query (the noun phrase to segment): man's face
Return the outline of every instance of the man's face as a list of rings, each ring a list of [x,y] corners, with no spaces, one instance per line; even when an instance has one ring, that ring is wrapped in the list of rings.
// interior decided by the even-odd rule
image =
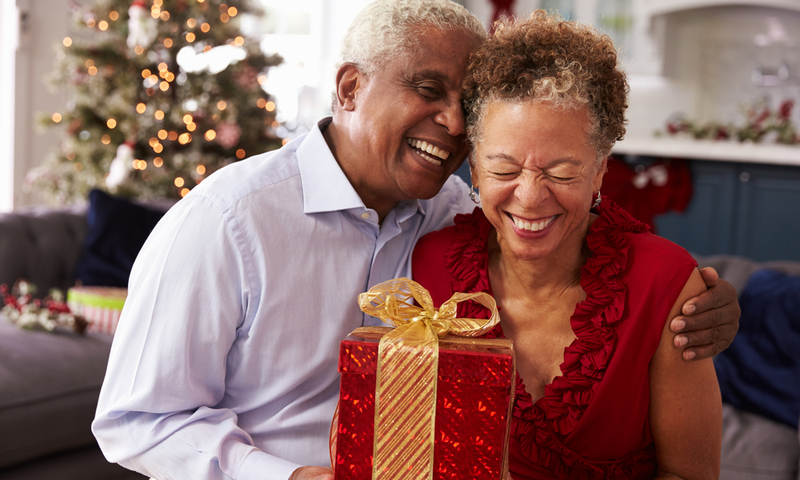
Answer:
[[[461,86],[467,67],[469,54],[479,45],[475,39],[460,31],[443,32],[432,28],[418,30],[418,46],[414,53],[396,59],[369,77],[360,76],[359,85],[355,92],[355,105],[352,129],[356,147],[362,157],[358,161],[362,171],[357,174],[362,181],[353,182],[366,202],[368,198],[376,198],[383,202],[397,202],[414,198],[426,199],[436,195],[447,179],[462,163],[468,151],[464,130],[464,121],[461,100]]]

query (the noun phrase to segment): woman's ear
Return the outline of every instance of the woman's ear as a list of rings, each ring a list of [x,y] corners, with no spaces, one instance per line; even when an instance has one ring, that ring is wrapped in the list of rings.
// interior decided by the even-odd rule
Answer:
[[[345,63],[337,70],[336,81],[336,97],[338,106],[344,110],[352,112],[355,108],[355,100],[357,91],[363,81],[363,74],[354,63]]]
[[[471,152],[465,161],[467,161],[469,165],[470,171],[470,179],[473,187],[478,188],[479,186],[476,163],[469,160],[472,154]]]
[[[605,173],[607,170],[607,158],[604,158],[601,163],[598,167],[593,183],[594,189],[595,192],[599,191],[602,185],[602,181]]]

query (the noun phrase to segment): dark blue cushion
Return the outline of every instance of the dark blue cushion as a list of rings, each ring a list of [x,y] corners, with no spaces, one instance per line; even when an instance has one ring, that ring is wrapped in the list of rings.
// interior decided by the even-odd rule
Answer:
[[[90,191],[87,215],[88,231],[84,241],[83,250],[76,269],[76,279],[85,285],[121,287],[127,287],[128,279],[134,260],[149,234],[163,215],[164,211],[147,208],[124,199],[111,196],[99,189]]]
[[[795,428],[800,417],[800,278],[768,270],[760,270],[752,274],[739,299],[742,312],[739,331],[730,347],[714,358],[723,400],[740,409],[755,413]]]

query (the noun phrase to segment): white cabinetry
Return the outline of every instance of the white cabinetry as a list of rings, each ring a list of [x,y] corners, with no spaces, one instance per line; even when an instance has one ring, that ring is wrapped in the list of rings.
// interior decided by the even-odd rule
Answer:
[[[796,0],[641,0],[650,16],[672,13],[700,8],[715,7],[748,6],[766,8],[774,8],[800,11],[800,3]]]

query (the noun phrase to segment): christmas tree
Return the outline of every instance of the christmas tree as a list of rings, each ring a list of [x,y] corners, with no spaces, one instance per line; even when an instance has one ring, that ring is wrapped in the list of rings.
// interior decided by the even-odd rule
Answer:
[[[50,81],[57,87],[69,87],[70,100],[64,110],[40,119],[45,126],[63,125],[64,137],[59,148],[46,163],[29,174],[31,185],[57,203],[82,202],[92,188],[101,188],[113,194],[140,199],[179,198],[213,172],[226,164],[281,146],[281,140],[273,133],[279,125],[275,120],[275,104],[262,88],[269,67],[280,63],[281,57],[264,55],[256,40],[244,38],[238,21],[243,15],[259,13],[243,1],[193,0],[97,0],[86,6],[72,5],[77,24],[75,38],[66,37],[57,55],[58,63]]]

